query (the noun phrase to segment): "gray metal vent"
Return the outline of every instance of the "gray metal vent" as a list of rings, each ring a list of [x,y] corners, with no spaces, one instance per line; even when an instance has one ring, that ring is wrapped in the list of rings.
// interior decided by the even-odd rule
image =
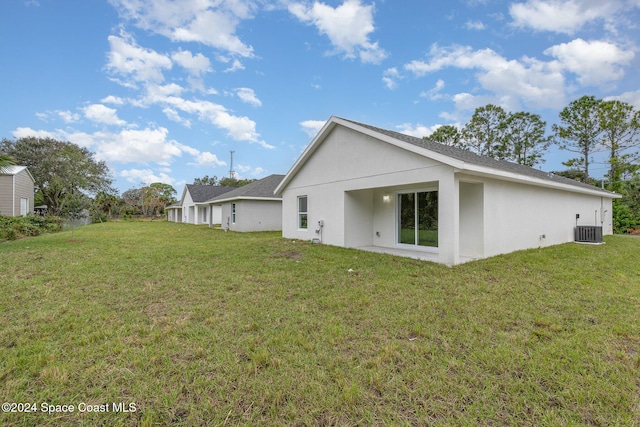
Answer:
[[[602,226],[576,226],[575,229],[575,242],[596,243],[602,243],[603,239]]]

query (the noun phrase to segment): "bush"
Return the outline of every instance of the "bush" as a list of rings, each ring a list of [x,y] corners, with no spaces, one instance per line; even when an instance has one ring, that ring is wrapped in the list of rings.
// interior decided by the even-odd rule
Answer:
[[[61,218],[50,216],[45,217],[41,216],[7,217],[0,214],[0,240],[15,240],[20,238],[39,235],[44,233],[61,231],[63,222]]]

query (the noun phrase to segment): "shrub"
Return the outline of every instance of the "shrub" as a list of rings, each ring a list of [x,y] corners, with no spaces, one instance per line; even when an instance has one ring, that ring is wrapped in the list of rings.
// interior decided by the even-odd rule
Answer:
[[[9,217],[0,215],[0,240],[13,240],[25,237],[36,236],[44,233],[60,231],[62,228],[62,218],[50,216],[46,217],[39,216]]]

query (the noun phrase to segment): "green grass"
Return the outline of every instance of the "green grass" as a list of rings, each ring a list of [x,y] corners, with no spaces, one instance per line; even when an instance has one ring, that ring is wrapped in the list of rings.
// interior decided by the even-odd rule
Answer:
[[[0,425],[48,426],[113,425],[300,425],[494,425],[639,425],[640,413],[640,239],[618,236],[606,238],[606,246],[568,244],[496,257],[451,268],[420,261],[283,239],[276,233],[241,234],[165,222],[119,222],[77,228],[72,242],[70,231],[0,244],[0,399],[4,402],[37,403],[38,413],[0,413]],[[41,413],[42,402],[54,405],[135,403],[135,412],[115,413]]]

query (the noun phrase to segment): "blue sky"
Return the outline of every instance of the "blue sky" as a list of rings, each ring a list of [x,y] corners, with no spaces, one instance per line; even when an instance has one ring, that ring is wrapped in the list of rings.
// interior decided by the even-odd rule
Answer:
[[[640,109],[640,0],[452,0],[448,1],[288,0],[3,0],[0,4],[0,110],[0,138],[39,136],[66,140],[88,148],[108,164],[119,192],[156,181],[172,184],[180,194],[184,185],[203,175],[228,176],[232,149],[236,175],[242,178],[261,178],[273,173],[286,173],[325,121],[334,115],[421,137],[443,124],[464,125],[476,108],[493,102],[509,111],[528,111],[542,115],[550,132],[560,110],[582,95],[620,99]],[[551,149],[542,170],[559,170],[572,153]],[[595,165],[591,174],[601,176],[607,167]]]

